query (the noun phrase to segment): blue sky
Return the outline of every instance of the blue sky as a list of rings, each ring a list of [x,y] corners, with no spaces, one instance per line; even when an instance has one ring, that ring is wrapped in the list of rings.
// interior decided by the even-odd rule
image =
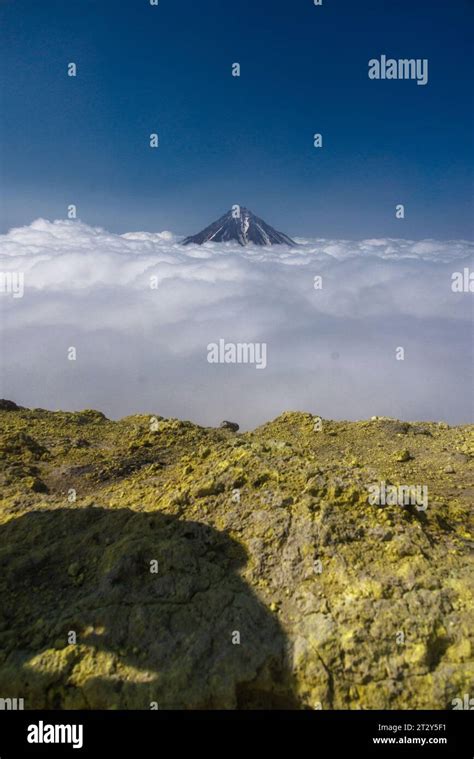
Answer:
[[[472,238],[472,136],[472,45],[469,40],[474,6],[467,0],[400,0],[394,3],[377,0],[323,0],[323,7],[315,7],[311,0],[160,0],[157,8],[145,0],[3,0],[0,4],[3,44],[1,56],[1,173],[5,191],[0,217],[1,232],[39,217],[64,219],[68,203],[76,203],[81,220],[116,232],[169,229],[182,234],[196,232],[236,203],[241,203],[290,235],[356,239],[365,237]],[[369,81],[367,74],[368,60],[383,53],[396,58],[429,58],[429,84],[420,87],[413,81]],[[397,203],[405,203],[406,219],[398,221],[393,213]],[[150,132],[159,132],[160,147],[153,151],[148,144]],[[313,148],[313,133],[323,133],[324,149]],[[68,62],[77,63],[77,78],[67,77]],[[241,78],[231,77],[231,64],[241,63]]]

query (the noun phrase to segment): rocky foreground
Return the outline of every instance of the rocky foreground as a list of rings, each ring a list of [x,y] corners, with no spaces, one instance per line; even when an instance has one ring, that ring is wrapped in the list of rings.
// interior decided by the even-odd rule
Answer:
[[[112,422],[96,411],[69,413],[22,409],[1,401],[2,499],[0,514],[0,698],[24,698],[25,708],[161,708],[294,708],[327,709],[456,708],[466,694],[474,695],[472,519],[474,445],[472,428],[433,423],[408,423],[382,418],[358,422],[321,421],[306,413],[286,413],[252,432],[240,434],[224,429],[205,429],[188,422],[139,415]],[[369,488],[379,484],[427,487],[428,502],[387,505],[370,503]]]

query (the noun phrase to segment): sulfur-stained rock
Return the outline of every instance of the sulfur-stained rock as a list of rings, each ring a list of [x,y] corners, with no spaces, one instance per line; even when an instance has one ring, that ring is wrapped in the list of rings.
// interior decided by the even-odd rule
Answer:
[[[453,700],[471,692],[474,679],[472,528],[473,428],[423,422],[423,435],[416,425],[380,417],[366,422],[315,422],[314,415],[289,411],[254,431],[237,435],[157,416],[136,415],[115,422],[94,411],[72,413],[3,408],[0,412],[2,452],[0,531],[0,696],[25,698],[25,708],[148,708],[157,701],[159,708],[294,708],[329,709],[452,708]],[[417,503],[371,504],[369,488],[383,483],[385,488],[427,488],[427,509],[417,509]],[[400,456],[401,437],[409,449],[408,459]]]

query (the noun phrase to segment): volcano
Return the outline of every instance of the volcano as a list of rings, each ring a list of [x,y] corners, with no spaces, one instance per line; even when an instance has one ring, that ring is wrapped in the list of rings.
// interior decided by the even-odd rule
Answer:
[[[293,240],[283,233],[276,230],[246,208],[242,206],[234,206],[231,210],[196,234],[185,238],[182,242],[184,246],[192,243],[201,245],[206,242],[221,242],[236,241],[243,246],[250,244],[262,246],[281,244],[292,246],[296,244]]]

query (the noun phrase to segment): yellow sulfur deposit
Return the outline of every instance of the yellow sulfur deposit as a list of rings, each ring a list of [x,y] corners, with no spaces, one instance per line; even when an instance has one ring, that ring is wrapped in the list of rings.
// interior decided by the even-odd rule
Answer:
[[[111,422],[92,409],[74,413],[29,410],[0,404],[2,471],[0,527],[0,698],[25,698],[25,708],[158,708],[447,709],[473,690],[473,433],[471,427],[378,418],[357,422],[319,421],[307,413],[289,412],[251,432],[203,428],[188,422],[142,414]],[[396,494],[380,504],[377,492]],[[423,493],[423,501],[406,497],[412,492]]]

